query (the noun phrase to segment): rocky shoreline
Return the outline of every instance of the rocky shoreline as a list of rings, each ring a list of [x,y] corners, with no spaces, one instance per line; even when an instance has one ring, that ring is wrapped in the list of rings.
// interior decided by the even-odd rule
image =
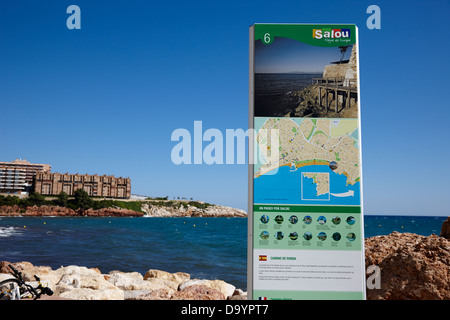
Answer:
[[[55,270],[47,266],[35,266],[28,262],[17,262],[12,265],[23,273],[25,281],[33,282],[34,275],[38,275],[43,283],[47,285],[55,292],[54,299],[98,300],[247,300],[247,293],[222,280],[191,279],[189,274],[182,272],[170,273],[165,271],[150,269],[143,275],[137,272],[130,272],[112,271],[104,275],[96,268],[89,269],[81,266],[71,266],[61,267]],[[365,257],[366,269],[373,264],[380,268],[380,289],[367,289],[367,300],[450,300],[450,216],[443,224],[440,235],[423,236],[411,233],[404,233],[394,232],[388,235],[365,238]],[[0,265],[0,281],[10,278],[8,266],[9,262],[3,261]]]
[[[47,266],[35,266],[28,262],[11,263],[15,268],[21,272],[24,279],[32,285],[37,286],[33,275],[40,277],[42,284],[51,288],[55,292],[51,299],[90,300],[246,300],[246,293],[232,285],[221,280],[190,279],[190,274],[181,272],[171,273],[154,269],[150,269],[143,275],[137,272],[130,272],[112,271],[104,275],[96,268],[89,268],[77,266],[61,267],[55,270]],[[0,263],[0,281],[10,278],[9,262],[4,261]]]
[[[247,217],[247,213],[243,210],[230,207],[215,205],[210,205],[205,208],[199,208],[188,204],[185,206],[180,206],[179,208],[162,206],[153,205],[150,203],[143,203],[141,209],[145,212],[145,216],[152,217]]]
[[[379,267],[381,275],[381,284],[380,289],[367,290],[367,299],[372,300],[450,300],[450,218],[449,216],[442,226],[440,235],[423,236],[411,233],[404,233],[394,232],[389,235],[365,238],[365,258],[366,268],[371,265],[375,265]]]
[[[116,208],[88,209],[83,210],[81,209],[74,209],[58,206],[51,206],[47,205],[26,207],[25,208],[15,205],[11,206],[0,206],[0,216],[17,217],[21,216],[26,217],[56,216],[69,217],[83,216],[102,217],[140,217],[144,216],[144,213],[131,210],[128,209]]]
[[[209,205],[204,208],[201,208],[187,204],[183,206],[175,207],[160,205],[155,205],[150,202],[142,202],[141,207],[141,212],[128,209],[118,208],[86,209],[74,209],[58,206],[51,206],[47,205],[26,207],[24,208],[17,205],[9,206],[0,206],[0,216],[17,217],[21,216],[26,217],[54,216],[69,217],[85,216],[94,217],[183,217],[247,217],[246,211],[230,207],[215,205]]]

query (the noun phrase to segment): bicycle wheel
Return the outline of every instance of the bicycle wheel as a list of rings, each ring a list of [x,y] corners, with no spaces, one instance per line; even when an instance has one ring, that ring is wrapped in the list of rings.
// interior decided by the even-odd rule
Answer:
[[[20,300],[20,284],[19,280],[12,278],[11,279],[7,279],[0,282],[0,300]]]

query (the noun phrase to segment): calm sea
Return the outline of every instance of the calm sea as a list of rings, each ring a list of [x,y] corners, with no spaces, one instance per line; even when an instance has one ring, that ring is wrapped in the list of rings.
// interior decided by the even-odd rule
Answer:
[[[0,261],[6,260],[12,262],[29,261],[35,265],[47,265],[55,269],[61,266],[73,265],[97,267],[104,273],[114,270],[118,270],[126,272],[137,271],[143,274],[149,269],[158,269],[170,272],[186,272],[191,274],[191,278],[220,279],[231,283],[237,287],[246,290],[247,218],[146,218],[40,217],[36,218],[24,217],[17,218],[2,217],[0,221]],[[388,234],[393,231],[417,233],[423,235],[438,234],[445,217],[377,216],[365,216],[365,237]]]
[[[323,74],[301,74],[259,73],[255,73],[255,116],[283,116],[297,107],[301,101],[298,96],[297,96],[292,93],[299,91],[312,84],[312,78],[320,78]]]

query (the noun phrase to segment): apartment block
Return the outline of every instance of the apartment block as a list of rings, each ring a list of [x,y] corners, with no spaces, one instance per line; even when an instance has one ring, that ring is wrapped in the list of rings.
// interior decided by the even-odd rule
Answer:
[[[39,172],[51,172],[51,165],[45,164],[35,164],[23,159],[17,159],[10,162],[0,162],[0,193],[12,193],[29,192],[32,186],[35,174]]]
[[[105,175],[101,176],[97,175],[89,175],[71,174],[67,173],[63,174],[59,173],[37,173],[34,182],[34,191],[43,195],[58,195],[63,191],[72,197],[77,189],[83,189],[92,197],[118,198],[127,199],[131,197],[131,182],[130,178],[125,178]]]

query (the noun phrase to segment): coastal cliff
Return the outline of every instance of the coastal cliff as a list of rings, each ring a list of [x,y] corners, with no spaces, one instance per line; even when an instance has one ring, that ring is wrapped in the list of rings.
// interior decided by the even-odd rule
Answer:
[[[54,216],[71,217],[80,216],[103,217],[196,217],[246,217],[247,213],[243,210],[225,206],[207,204],[200,202],[176,202],[170,201],[166,202],[160,201],[156,202],[148,201],[142,201],[139,205],[140,211],[133,210],[124,208],[112,207],[97,209],[90,208],[88,209],[72,209],[67,207],[47,205],[22,207],[17,205],[7,206],[0,206],[0,216],[29,216],[33,217],[46,216]]]
[[[29,206],[24,208],[16,205],[11,206],[0,206],[0,216],[18,216],[29,217],[52,216],[72,217],[81,216],[104,217],[142,217],[144,213],[135,211],[128,209],[118,208],[84,209],[86,210],[78,209],[73,209],[65,207],[44,205],[40,206]]]
[[[300,102],[296,108],[284,116],[290,117],[329,118],[358,118],[358,101],[357,92],[343,98],[342,91],[348,90],[349,87],[357,88],[357,57],[356,46],[353,46],[349,60],[340,64],[331,64],[325,66],[322,76],[322,88],[319,90],[319,84],[313,84],[300,91],[291,93],[298,97]],[[337,87],[336,80],[343,81],[339,86],[341,94],[332,89]],[[324,89],[323,81],[331,81],[325,86],[329,87],[329,90]],[[328,104],[329,108],[326,107]]]
[[[247,213],[243,210],[225,206],[213,205],[208,205],[203,207],[187,204],[179,206],[171,206],[157,205],[147,202],[142,204],[141,210],[145,213],[145,216],[152,217],[247,217]]]

